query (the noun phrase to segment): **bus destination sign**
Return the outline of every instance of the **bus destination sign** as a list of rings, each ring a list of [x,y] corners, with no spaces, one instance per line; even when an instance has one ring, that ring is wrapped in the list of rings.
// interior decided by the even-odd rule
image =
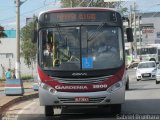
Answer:
[[[85,13],[76,14],[72,13],[69,13],[65,14],[58,14],[57,16],[57,20],[64,21],[71,21],[82,20],[83,21],[90,20],[93,21],[91,20],[95,21],[96,19],[96,14],[92,13],[87,13],[89,14]]]
[[[115,12],[88,12],[84,11],[86,12],[65,12],[61,13],[63,12],[56,13],[52,12],[53,13],[46,13],[44,16],[45,21],[50,23],[57,22],[100,22],[107,21],[105,22],[109,21],[116,22],[117,20],[117,13]]]

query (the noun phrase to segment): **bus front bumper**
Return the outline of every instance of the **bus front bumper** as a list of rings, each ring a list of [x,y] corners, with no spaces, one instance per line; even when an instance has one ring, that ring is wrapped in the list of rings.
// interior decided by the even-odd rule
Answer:
[[[50,105],[55,106],[59,106],[76,105],[103,105],[116,104],[120,104],[124,103],[125,99],[125,84],[121,82],[122,83],[121,86],[113,91],[107,91],[111,88],[107,88],[109,89],[105,91],[91,92],[59,92],[57,91],[53,92],[53,91],[51,92],[41,87],[39,87],[39,93],[40,105],[43,106]]]

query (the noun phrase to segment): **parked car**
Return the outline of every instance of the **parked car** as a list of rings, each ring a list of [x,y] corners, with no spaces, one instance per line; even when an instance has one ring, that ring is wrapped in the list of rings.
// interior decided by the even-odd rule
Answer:
[[[156,84],[159,84],[160,82],[160,63],[157,67],[156,76]]]
[[[34,91],[38,91],[39,87],[38,78],[36,77],[34,77],[33,84],[32,83],[32,88]]]
[[[156,74],[157,66],[155,61],[142,61],[144,62],[140,62],[137,67],[136,70],[136,77],[137,81],[141,80],[152,79],[156,79]]]

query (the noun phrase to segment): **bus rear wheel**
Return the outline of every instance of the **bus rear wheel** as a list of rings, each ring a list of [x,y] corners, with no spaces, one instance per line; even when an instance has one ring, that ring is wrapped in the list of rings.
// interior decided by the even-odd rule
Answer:
[[[45,110],[44,113],[45,111],[45,116],[53,116],[54,114],[53,106],[45,106]]]
[[[156,84],[159,84],[159,81],[156,80]]]
[[[127,90],[129,90],[129,79],[128,77],[125,88]]]

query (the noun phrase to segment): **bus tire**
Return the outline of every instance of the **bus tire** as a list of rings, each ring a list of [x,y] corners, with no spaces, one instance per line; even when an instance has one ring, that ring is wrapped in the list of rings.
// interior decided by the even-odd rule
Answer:
[[[137,81],[140,81],[140,79],[137,79]]]
[[[159,84],[159,81],[156,80],[156,84]]]
[[[129,80],[128,78],[126,84],[125,89],[128,90],[129,90]]]
[[[115,114],[120,114],[121,112],[121,104],[113,104],[115,105],[111,105],[111,110],[112,114],[117,115]]]
[[[53,106],[45,106],[45,116],[53,116],[54,114]]]

